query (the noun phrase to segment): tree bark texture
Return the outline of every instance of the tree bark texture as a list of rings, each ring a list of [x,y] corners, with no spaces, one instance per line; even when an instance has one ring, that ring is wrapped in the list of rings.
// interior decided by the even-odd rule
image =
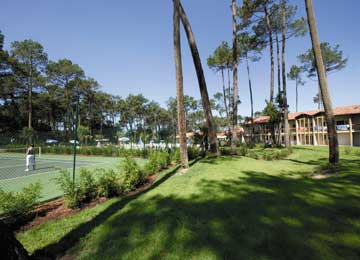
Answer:
[[[186,121],[184,107],[183,84],[182,64],[181,55],[180,29],[180,4],[179,0],[174,0],[174,13],[173,17],[174,35],[174,54],[176,73],[176,81],[177,103],[178,129],[179,134],[180,148],[180,159],[182,168],[189,168],[188,161],[187,149],[186,138]]]
[[[329,162],[333,164],[338,163],[339,159],[339,151],[335,120],[332,107],[332,104],[328,88],[325,69],[324,67],[323,60],[320,47],[320,41],[318,35],[315,17],[313,7],[312,0],[305,0],[305,3],[308,21],[314,54],[319,83],[320,88],[326,117],[327,129],[329,145]]]
[[[184,10],[180,2],[179,5],[179,11],[181,20],[185,31],[187,36],[188,42],[191,52],[195,68],[197,75],[200,92],[201,96],[202,104],[206,120],[208,128],[208,132],[210,144],[210,152],[218,154],[219,153],[217,136],[212,114],[210,102],[207,87],[205,78],[198,49],[196,43],[194,34],[191,27],[190,23]]]
[[[282,93],[281,92],[281,74],[280,70],[281,72],[280,63],[280,50],[279,41],[278,37],[279,38],[277,33],[275,34],[276,36],[276,44],[277,60],[277,76],[278,82],[277,80],[278,86],[278,94]]]
[[[285,147],[288,148],[291,146],[290,139],[290,132],[288,120],[288,108],[287,101],[286,70],[285,52],[286,46],[286,0],[282,0],[282,76],[283,94],[284,114],[284,120],[285,140]]]
[[[236,19],[237,15],[236,0],[232,0],[232,25],[233,33],[232,37],[233,63],[233,101],[232,128],[231,149],[232,153],[235,153],[236,148],[237,144],[237,124],[238,92],[238,67],[237,58],[238,54],[237,47],[237,24]]]
[[[253,99],[252,86],[251,82],[250,71],[248,59],[247,52],[246,55],[246,63],[248,78],[249,90],[250,94],[251,108],[251,141],[253,144],[254,140],[253,140],[254,138],[253,136],[254,132],[254,120],[253,103]]]
[[[264,8],[264,10],[266,22],[266,26],[269,34],[269,39],[270,57],[270,98],[269,102],[273,102],[274,96],[274,64],[273,45],[273,40],[271,24],[269,15],[268,10],[265,3]]]

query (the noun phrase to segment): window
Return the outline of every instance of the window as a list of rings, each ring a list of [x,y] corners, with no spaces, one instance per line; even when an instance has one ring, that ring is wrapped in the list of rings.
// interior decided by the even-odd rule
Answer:
[[[345,131],[349,130],[349,128],[348,121],[346,120],[338,120],[340,121],[336,121],[336,129],[339,131]]]

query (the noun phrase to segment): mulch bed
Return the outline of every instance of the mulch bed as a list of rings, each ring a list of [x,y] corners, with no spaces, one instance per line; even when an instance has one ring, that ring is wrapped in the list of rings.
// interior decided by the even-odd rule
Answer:
[[[64,199],[62,198],[57,199],[46,202],[39,205],[33,210],[32,214],[25,219],[21,219],[11,224],[10,223],[11,229],[17,232],[23,232],[41,224],[54,220],[62,218],[73,215],[85,209],[94,207],[98,204],[103,203],[108,200],[108,198],[102,197],[94,200],[88,203],[84,204],[79,208],[67,208]],[[157,176],[155,174],[147,177],[146,183],[136,189],[125,194],[122,196],[130,196],[136,194],[145,190],[149,188],[156,179]]]

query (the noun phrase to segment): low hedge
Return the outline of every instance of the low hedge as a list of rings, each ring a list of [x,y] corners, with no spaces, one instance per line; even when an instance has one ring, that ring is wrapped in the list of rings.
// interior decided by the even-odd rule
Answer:
[[[26,217],[32,210],[36,202],[41,198],[42,186],[39,181],[24,187],[21,191],[17,192],[6,192],[0,189],[0,207],[1,211],[4,216],[9,217],[13,220],[15,220],[18,218]]]
[[[256,147],[252,149],[245,146],[241,146],[236,148],[235,155],[249,157],[255,159],[259,159],[271,161],[272,160],[280,160],[285,158],[291,154],[292,152],[292,148],[258,148],[255,146]],[[233,155],[233,154],[230,147],[221,147],[220,150],[222,155]]]
[[[128,156],[137,157],[141,157],[146,158],[149,154],[149,149],[126,149],[117,147],[113,145],[101,147],[91,146],[79,146],[77,149],[77,154],[83,155],[96,156],[100,156],[115,157],[124,157]],[[46,146],[42,147],[42,153],[47,154],[45,153],[56,154],[65,154],[69,155],[73,154],[74,150],[73,146],[56,145],[54,146]]]

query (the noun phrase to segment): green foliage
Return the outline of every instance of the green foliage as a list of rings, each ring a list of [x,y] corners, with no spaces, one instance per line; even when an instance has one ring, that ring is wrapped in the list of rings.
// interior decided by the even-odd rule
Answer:
[[[166,151],[158,151],[154,150],[156,151],[151,151],[149,157],[148,161],[145,166],[145,168],[146,172],[150,173],[154,173],[166,168],[170,165],[171,161],[171,157],[169,153]]]
[[[103,196],[109,198],[114,197],[120,194],[121,192],[121,186],[116,173],[113,170],[95,169],[96,175],[100,176],[98,180],[98,186],[99,196]]]
[[[56,182],[63,193],[63,196],[67,205],[67,206],[71,208],[80,206],[81,199],[80,194],[80,188],[78,184],[76,182],[74,183],[72,178],[70,175],[69,171],[64,169],[60,171],[60,175],[56,178]]]
[[[123,185],[124,190],[128,191],[136,189],[139,186],[145,183],[145,176],[144,172],[134,159],[132,158],[127,157],[123,163],[121,164],[124,176],[122,185]]]
[[[248,152],[248,148],[244,146],[241,146],[236,149],[236,154],[242,156],[247,156]]]
[[[231,155],[231,151],[229,147],[221,147],[219,148],[220,150],[221,155],[226,156],[230,156]]]
[[[179,149],[175,149],[172,153],[172,157],[171,155],[172,161],[174,161],[176,163],[180,163],[180,151]]]
[[[267,102],[267,104],[263,111],[263,115],[268,116],[270,117],[269,122],[269,124],[273,126],[273,125],[278,124],[281,120],[281,113],[278,106],[271,102]]]
[[[25,216],[32,210],[34,205],[41,197],[42,186],[40,182],[36,182],[38,183],[33,183],[25,187],[19,192],[6,192],[0,189],[0,208],[3,213],[7,216],[16,217],[20,217]]]
[[[217,71],[232,67],[232,50],[227,42],[223,41],[215,50],[213,55],[208,57],[207,62],[209,68],[214,70]]]
[[[280,160],[285,158],[291,154],[292,152],[292,148],[284,149],[286,148],[274,148],[268,149],[263,147],[265,146],[258,144],[251,148],[247,146],[242,146],[238,147],[236,151],[236,155],[249,157],[257,160],[261,159],[270,161],[275,160]],[[221,147],[221,154],[225,156],[232,155],[229,147]]]
[[[148,157],[149,153],[149,149],[129,149],[119,148],[113,145],[110,145],[101,147],[91,146],[82,146],[77,149],[77,154],[84,155],[91,155],[111,157],[125,157],[129,156],[134,157],[140,157],[144,158]],[[46,146],[42,147],[42,153],[59,154],[73,154],[73,146],[55,145],[53,146]]]
[[[97,190],[98,184],[95,178],[94,177],[93,171],[83,168],[84,169],[80,169],[79,189],[79,194],[82,201],[87,202],[91,201],[92,200],[97,197]]]
[[[322,42],[320,45],[324,66],[327,74],[331,72],[339,71],[344,68],[347,64],[348,59],[343,57],[343,52],[338,48],[340,48],[339,44],[333,47],[327,42]],[[309,49],[306,53],[299,55],[298,58],[302,64],[302,69],[308,73],[308,77],[316,77],[316,67],[314,54],[312,49]]]
[[[188,158],[189,160],[193,160],[197,158],[202,155],[200,150],[197,147],[193,146],[189,146],[187,150],[188,154]]]

